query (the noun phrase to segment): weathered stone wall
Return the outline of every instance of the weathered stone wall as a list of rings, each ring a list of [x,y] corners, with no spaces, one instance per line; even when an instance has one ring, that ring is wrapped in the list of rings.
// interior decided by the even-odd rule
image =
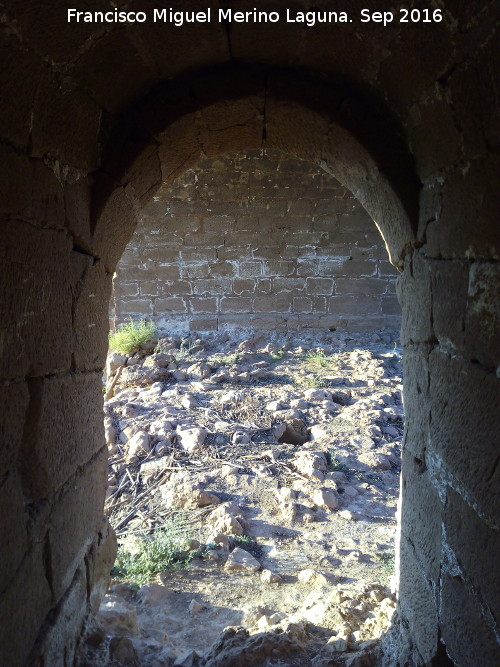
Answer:
[[[160,189],[141,214],[139,224],[117,267],[111,316],[118,324],[130,318],[144,317],[153,319],[161,330],[170,332],[207,331],[233,327],[270,329],[341,328],[353,331],[400,327],[400,309],[395,292],[396,271],[389,261],[383,240],[375,225],[357,200],[328,173],[303,161],[283,156],[277,151],[267,150],[206,160]]]
[[[63,2],[45,3],[43,13],[28,2],[3,2],[0,36],[0,147],[2,170],[0,189],[1,512],[0,577],[0,664],[70,664],[80,626],[99,595],[95,584],[109,567],[110,546],[101,512],[106,482],[102,415],[91,406],[100,407],[100,374],[105,360],[111,276],[136,223],[137,212],[152,196],[161,180],[170,181],[205,157],[266,146],[326,166],[349,187],[382,227],[394,260],[405,269],[401,283],[406,366],[404,382],[408,422],[404,453],[400,562],[400,620],[387,663],[497,667],[500,598],[495,557],[499,550],[499,471],[500,227],[498,223],[499,164],[497,3],[492,0],[442,1],[443,20],[436,23],[352,23],[336,26],[218,24],[187,26],[66,24]],[[282,0],[267,0],[266,11],[283,10]],[[380,0],[365,0],[366,7],[380,11]],[[96,8],[110,9],[102,0],[95,0]]]

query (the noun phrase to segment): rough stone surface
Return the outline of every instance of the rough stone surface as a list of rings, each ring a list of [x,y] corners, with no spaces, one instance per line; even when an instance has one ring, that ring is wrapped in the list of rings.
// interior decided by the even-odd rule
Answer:
[[[498,531],[498,263],[500,258],[500,228],[498,224],[498,3],[442,1],[443,22],[345,24],[188,24],[182,30],[150,21],[132,26],[62,22],[60,3],[44,3],[44,12],[34,11],[32,3],[3,3],[0,51],[0,349],[2,382],[2,459],[3,484],[10,484],[18,473],[32,532],[26,544],[23,535],[27,525],[11,515],[20,512],[18,498],[2,519],[17,534],[2,542],[0,560],[11,570],[14,552],[25,543],[25,556],[0,596],[2,664],[28,664],[33,648],[59,619],[69,618],[61,644],[54,636],[44,655],[32,657],[47,664],[62,650],[70,663],[89,582],[84,585],[76,573],[87,571],[84,562],[102,527],[101,474],[106,462],[97,455],[105,441],[100,417],[110,276],[132,235],[142,208],[167,183],[198,167],[201,159],[268,148],[321,167],[355,194],[382,231],[392,259],[404,271],[397,290],[404,311],[402,338],[407,358],[404,383],[409,418],[403,446],[421,465],[422,475],[407,474],[407,515],[419,522],[418,497],[409,487],[426,488],[428,476],[445,509],[445,534],[454,546],[442,545],[439,579],[421,569],[430,542],[401,540],[399,600],[401,622],[384,664],[445,664],[448,656],[462,667],[497,664],[498,623],[486,610],[483,591],[489,586],[489,556],[480,552],[472,564],[456,524],[465,516],[470,540]],[[273,295],[264,262],[299,259],[299,249],[317,233],[307,223],[293,245],[298,256],[241,257],[237,292],[188,294],[192,282],[212,280],[202,277],[165,277],[169,292],[151,299],[166,299],[161,308],[192,316],[192,328],[214,326],[214,315],[224,299],[230,300],[218,326],[232,326],[259,308],[253,326],[269,330],[316,326],[319,316],[325,329],[340,326],[336,312],[351,300],[358,310],[389,295],[379,295],[372,274],[358,281],[361,293],[338,294],[334,271],[305,276],[306,289],[290,307],[286,289],[295,290],[300,283],[282,283]],[[212,657],[242,655],[249,665],[257,653],[260,663],[276,649],[279,655],[296,649],[297,642],[260,640],[231,629]],[[198,264],[220,264],[223,273],[235,257],[222,247],[216,261],[205,253]],[[263,210],[259,215],[283,216],[283,204]],[[297,216],[323,216],[314,195],[315,212],[295,211]],[[226,200],[211,214],[232,216]],[[203,312],[184,313],[184,297],[192,297],[192,307]],[[180,251],[195,263],[194,247],[186,244]],[[270,0],[266,10],[283,11],[282,3]],[[274,275],[275,280],[302,280],[304,276]],[[381,10],[377,0],[366,0],[368,9]],[[381,303],[380,327],[390,304]],[[259,294],[244,293],[259,280]],[[322,238],[313,241],[319,262]],[[234,290],[234,276],[220,276]],[[96,478],[80,490],[78,480]]]
[[[300,328],[302,323],[315,321],[317,328],[335,326],[369,330],[379,326],[394,327],[400,311],[392,284],[397,270],[387,268],[387,257],[383,241],[373,223],[354,197],[324,171],[304,162],[288,159],[276,151],[268,150],[206,160],[177,179],[175,184],[161,189],[142,214],[140,224],[120,260],[114,280],[112,316],[117,324],[147,314],[165,331],[211,330],[224,322],[226,327],[251,326],[264,314],[273,313],[273,320],[294,322],[290,328]],[[207,315],[204,327],[199,319],[199,315]]]

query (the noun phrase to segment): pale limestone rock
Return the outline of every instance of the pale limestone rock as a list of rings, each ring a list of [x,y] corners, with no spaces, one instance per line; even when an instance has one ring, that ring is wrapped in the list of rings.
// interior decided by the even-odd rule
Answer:
[[[115,595],[107,595],[101,604],[98,615],[98,620],[108,634],[125,634],[135,636],[139,635],[139,629],[136,610],[134,606],[130,604],[123,598]]]
[[[200,427],[195,427],[191,428],[177,428],[177,437],[179,445],[183,450],[189,453],[193,453],[202,447],[208,434],[205,428]]]
[[[188,609],[189,614],[194,616],[195,615],[199,614],[206,607],[199,602],[194,599],[192,599],[189,604]]]
[[[331,510],[338,509],[338,498],[336,494],[332,491],[327,489],[321,489],[316,491],[313,497],[315,504],[322,507],[326,507]]]
[[[152,582],[142,586],[137,593],[138,598],[142,604],[148,605],[157,604],[168,598],[172,595],[173,591],[165,586]]]
[[[249,572],[255,572],[261,568],[259,561],[255,559],[252,555],[243,549],[237,547],[232,551],[227,560],[225,565],[225,569]]]
[[[260,576],[262,582],[268,584],[277,583],[281,581],[282,581],[282,577],[276,573],[275,573],[268,569],[264,569],[261,574],[261,578]]]
[[[130,460],[145,454],[149,453],[150,449],[150,438],[149,434],[144,431],[139,431],[129,440],[128,445],[127,458]]]

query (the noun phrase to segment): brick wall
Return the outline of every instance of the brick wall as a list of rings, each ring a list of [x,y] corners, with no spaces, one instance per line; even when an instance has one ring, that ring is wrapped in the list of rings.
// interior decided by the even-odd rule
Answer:
[[[356,199],[331,176],[309,164],[268,150],[263,154],[259,151],[207,160],[187,172],[173,184],[163,186],[143,211],[140,222],[117,267],[111,312],[116,323],[141,317],[154,319],[161,330],[181,333],[189,330],[204,331],[235,327],[275,329],[297,329],[306,327],[363,330],[399,327],[400,310],[395,293],[395,269],[389,264],[384,243],[374,224]]]

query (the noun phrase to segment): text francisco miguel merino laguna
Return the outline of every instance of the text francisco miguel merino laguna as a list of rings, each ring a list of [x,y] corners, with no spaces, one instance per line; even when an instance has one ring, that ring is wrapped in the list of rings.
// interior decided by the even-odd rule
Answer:
[[[345,12],[319,11],[319,10],[303,12],[286,9],[284,13],[276,11],[259,11],[255,9],[248,11],[235,11],[231,9],[220,9],[216,12],[208,8],[203,11],[178,11],[171,8],[154,9],[152,14],[140,11],[124,11],[117,8],[109,11],[81,11],[71,8],[67,10],[67,23],[83,22],[88,23],[143,23],[147,21],[170,23],[177,27],[190,23],[209,23],[213,20],[220,22],[255,23],[277,23],[284,19],[288,23],[301,23],[312,28],[317,23],[348,23],[352,21]]]

